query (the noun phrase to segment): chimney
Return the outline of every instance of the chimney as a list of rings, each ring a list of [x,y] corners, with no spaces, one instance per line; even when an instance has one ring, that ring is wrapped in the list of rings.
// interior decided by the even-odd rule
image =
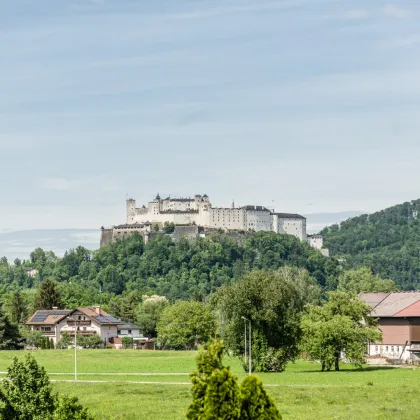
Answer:
[[[95,311],[99,316],[100,314],[100,308],[101,308],[99,305],[94,307]]]
[[[58,310],[58,307],[57,306],[53,306],[52,309],[53,310]]]

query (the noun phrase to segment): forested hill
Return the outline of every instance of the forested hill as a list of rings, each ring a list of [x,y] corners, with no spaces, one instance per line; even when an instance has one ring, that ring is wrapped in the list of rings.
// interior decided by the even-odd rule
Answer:
[[[420,199],[394,206],[370,215],[364,215],[352,218],[340,224],[325,228],[321,233],[324,237],[324,246],[329,249],[332,256],[339,257],[344,257],[351,267],[367,266],[384,278],[392,279],[402,288],[407,290],[420,288]]]
[[[0,284],[4,292],[12,290],[37,288],[42,279],[49,278],[56,280],[59,284],[62,296],[68,304],[88,305],[101,300],[106,302],[113,296],[133,291],[163,295],[172,300],[181,299],[200,299],[206,297],[220,286],[229,283],[239,278],[245,273],[254,269],[262,269],[275,270],[285,265],[306,268],[324,289],[335,289],[337,280],[339,267],[335,259],[324,257],[304,243],[291,236],[265,232],[245,234],[243,243],[238,243],[225,234],[219,233],[192,241],[182,240],[175,243],[167,236],[156,237],[144,245],[142,237],[137,234],[102,248],[93,253],[82,247],[67,252],[63,258],[56,258],[52,252],[46,252],[38,247],[31,255],[31,259],[25,262],[15,261],[13,265],[4,259],[0,260]],[[37,277],[32,278],[25,274],[29,266],[38,269]]]

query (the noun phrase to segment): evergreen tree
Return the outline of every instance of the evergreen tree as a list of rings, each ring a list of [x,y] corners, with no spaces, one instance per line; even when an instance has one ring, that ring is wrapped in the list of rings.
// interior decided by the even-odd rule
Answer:
[[[280,420],[281,417],[273,401],[267,394],[258,378],[251,376],[244,381],[240,389],[237,382],[237,378],[232,374],[229,368],[224,367],[222,362],[223,346],[220,341],[215,340],[202,348],[197,358],[197,370],[191,374],[192,382],[192,402],[188,409],[187,416],[188,420],[210,420],[227,419],[234,420],[238,419],[251,420]]]
[[[12,323],[19,324],[24,324],[25,321],[28,315],[28,307],[23,295],[20,291],[15,291],[10,294],[6,300],[5,307],[10,315],[10,319]]]
[[[0,350],[15,350],[19,349],[23,347],[22,342],[23,340],[19,332],[18,327],[10,322],[8,317],[7,317],[0,308]]]
[[[281,420],[281,416],[273,400],[268,395],[263,387],[262,383],[254,374],[245,378],[241,385],[242,403],[241,416],[241,420]]]
[[[39,291],[35,299],[35,310],[51,310],[55,307],[61,307],[61,297],[56,284],[53,280],[47,279],[41,283]]]
[[[54,342],[52,338],[50,338],[49,343],[49,349],[53,349],[55,348],[54,346]]]
[[[44,335],[41,340],[41,349],[44,349],[42,350],[46,349],[46,343]]]

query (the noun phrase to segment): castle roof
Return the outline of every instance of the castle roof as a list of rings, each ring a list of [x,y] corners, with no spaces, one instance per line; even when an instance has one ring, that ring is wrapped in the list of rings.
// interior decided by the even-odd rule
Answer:
[[[247,205],[240,208],[245,210],[252,211],[260,211],[272,213],[267,208],[263,206]]]
[[[307,219],[303,216],[298,214],[280,213],[275,213],[279,218],[290,219]]]

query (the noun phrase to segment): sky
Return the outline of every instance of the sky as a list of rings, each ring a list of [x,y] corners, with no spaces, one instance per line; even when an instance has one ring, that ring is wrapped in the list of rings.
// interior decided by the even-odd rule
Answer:
[[[419,197],[420,183],[420,72],[420,1],[404,0],[392,3],[376,0],[154,0],[4,0],[0,2],[0,222],[0,231],[28,229],[95,228],[124,222],[126,194],[144,204],[156,195],[186,196],[208,193],[214,206],[228,206],[234,197],[237,205],[256,204],[287,212],[307,214],[356,210],[370,212]]]

